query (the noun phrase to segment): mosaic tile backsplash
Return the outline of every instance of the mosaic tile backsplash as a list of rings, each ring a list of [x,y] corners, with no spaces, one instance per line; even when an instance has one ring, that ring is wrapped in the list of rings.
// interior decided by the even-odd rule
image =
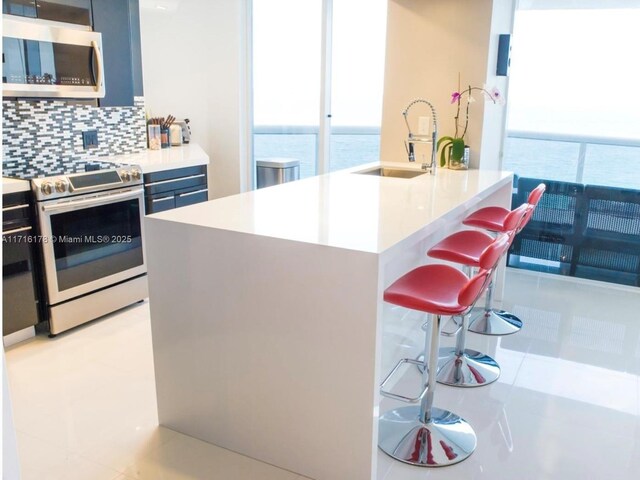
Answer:
[[[3,175],[13,172],[22,172],[21,178],[28,177],[30,173],[41,175],[59,170],[61,164],[85,162],[97,157],[139,152],[146,148],[146,125],[144,97],[135,97],[134,107],[98,107],[87,105],[72,104],[56,100],[3,100],[3,129],[2,136],[3,158]],[[84,150],[82,140],[82,131],[98,130],[98,146]]]

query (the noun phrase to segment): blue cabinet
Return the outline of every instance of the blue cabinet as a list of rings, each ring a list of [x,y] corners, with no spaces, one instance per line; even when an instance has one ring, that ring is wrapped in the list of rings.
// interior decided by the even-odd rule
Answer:
[[[106,96],[98,101],[101,106],[105,107],[118,106],[134,106],[134,96],[143,96],[140,36],[139,0],[92,0],[94,30],[102,34],[104,61]]]
[[[143,95],[139,0],[58,0],[54,1],[42,0],[3,0],[3,13],[13,15],[89,26],[102,34],[102,40],[106,93],[105,97],[99,100],[99,106],[134,106],[134,97]]]
[[[2,305],[3,325],[3,336],[10,334],[37,324],[39,320],[39,314],[40,302],[37,293],[34,257],[35,240],[31,215],[31,196],[30,192],[3,194],[3,283],[2,287],[3,299]]]
[[[86,25],[91,26],[91,0],[59,0],[55,1],[41,0],[3,0],[3,13],[8,14],[75,24]]]

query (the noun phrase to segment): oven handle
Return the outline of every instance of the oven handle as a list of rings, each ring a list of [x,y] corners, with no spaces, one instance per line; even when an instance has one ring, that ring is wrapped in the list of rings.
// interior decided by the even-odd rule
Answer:
[[[138,197],[142,197],[143,193],[143,188],[121,193],[109,194],[109,195],[82,200],[73,200],[69,202],[61,203],[50,205],[42,205],[42,212],[57,212],[76,209],[79,207],[88,206],[96,206],[115,202],[121,200],[132,199]]]

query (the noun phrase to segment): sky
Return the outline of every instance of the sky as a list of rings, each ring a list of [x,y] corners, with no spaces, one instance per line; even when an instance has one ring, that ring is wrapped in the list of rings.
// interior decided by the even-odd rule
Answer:
[[[637,91],[640,84],[640,9],[601,9],[573,10],[524,10],[517,12],[513,36],[508,98],[509,112],[508,129],[640,139],[640,95]]]
[[[640,9],[522,10],[517,12],[513,38],[508,97],[508,129],[515,130],[640,139],[640,95],[636,91],[640,81]],[[254,0],[254,121],[256,125],[319,125],[321,50],[321,0]],[[335,0],[333,32],[332,125],[380,126],[383,87],[386,11],[386,0]]]
[[[321,49],[321,0],[253,0],[254,32],[254,124],[259,125],[319,125]],[[334,0],[333,42],[331,95],[332,99],[332,125],[379,126],[381,117],[386,33],[386,0]]]

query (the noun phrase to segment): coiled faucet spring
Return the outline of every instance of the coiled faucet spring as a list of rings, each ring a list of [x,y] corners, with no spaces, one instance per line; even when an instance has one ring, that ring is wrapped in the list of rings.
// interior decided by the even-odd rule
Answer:
[[[437,116],[436,111],[432,103],[424,99],[418,98],[409,103],[409,104],[402,113],[408,130],[408,138],[405,142],[405,147],[407,151],[409,162],[415,162],[415,153],[414,144],[419,143],[426,144],[430,143],[432,147],[431,158],[431,163],[422,162],[421,170],[429,171],[430,174],[435,175],[436,165],[437,143]],[[430,135],[414,135],[411,130],[408,120],[408,113],[411,107],[418,103],[424,103],[429,107],[432,115],[432,121],[433,127]]]

